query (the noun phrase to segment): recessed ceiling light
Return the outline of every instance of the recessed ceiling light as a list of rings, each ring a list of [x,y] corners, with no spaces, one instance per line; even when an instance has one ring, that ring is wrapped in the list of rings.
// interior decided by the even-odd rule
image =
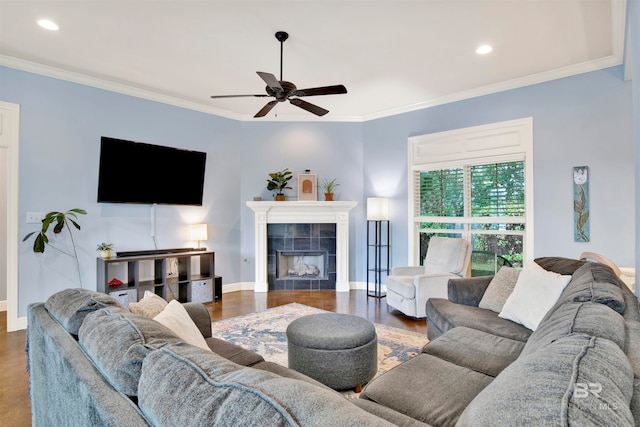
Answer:
[[[37,21],[38,25],[46,29],[51,31],[55,31],[59,30],[59,26],[54,22],[48,19],[42,19]]]
[[[493,50],[492,46],[488,45],[481,45],[476,49],[476,53],[479,54],[487,54],[491,52]]]

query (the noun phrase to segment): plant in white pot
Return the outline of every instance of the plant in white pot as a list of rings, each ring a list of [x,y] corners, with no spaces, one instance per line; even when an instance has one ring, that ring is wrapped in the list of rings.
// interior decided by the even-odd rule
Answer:
[[[112,254],[113,244],[111,243],[104,243],[104,242],[97,245],[97,250],[99,253],[101,258],[105,259],[110,258]]]

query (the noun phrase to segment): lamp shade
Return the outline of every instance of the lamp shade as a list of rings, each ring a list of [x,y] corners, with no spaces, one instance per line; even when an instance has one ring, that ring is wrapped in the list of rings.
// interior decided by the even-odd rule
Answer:
[[[207,224],[192,224],[190,227],[191,240],[196,241],[204,241],[208,239],[207,230]]]
[[[367,220],[374,221],[389,221],[389,199],[376,197],[377,198],[367,198]]]

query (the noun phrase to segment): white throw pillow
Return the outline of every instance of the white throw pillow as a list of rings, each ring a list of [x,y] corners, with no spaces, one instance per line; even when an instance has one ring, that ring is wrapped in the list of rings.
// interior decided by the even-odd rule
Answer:
[[[571,279],[571,275],[562,275],[545,270],[536,263],[532,261],[525,264],[519,276],[513,291],[505,303],[499,317],[514,321],[532,330],[536,329],[548,310],[552,308]]]
[[[163,310],[168,304],[166,300],[152,292],[146,290],[142,299],[138,303],[129,303],[129,309],[132,313],[140,315],[149,318],[153,318]]]
[[[167,305],[162,312],[157,315],[153,319],[165,326],[186,342],[204,349],[210,350],[202,334],[181,303],[176,300],[172,300]]]

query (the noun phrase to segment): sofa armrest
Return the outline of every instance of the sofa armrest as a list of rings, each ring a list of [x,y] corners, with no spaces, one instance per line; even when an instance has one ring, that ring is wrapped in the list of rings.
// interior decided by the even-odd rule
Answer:
[[[202,303],[194,302],[183,303],[183,306],[186,310],[202,334],[204,338],[208,338],[212,336],[211,323],[211,319],[209,313],[207,309]]]
[[[478,306],[489,284],[494,276],[480,276],[482,277],[462,278],[449,279],[448,284],[448,299],[455,303],[471,306]]]
[[[391,271],[391,276],[413,276],[423,274],[425,273],[425,268],[422,266],[403,266],[401,267],[393,267]]]

